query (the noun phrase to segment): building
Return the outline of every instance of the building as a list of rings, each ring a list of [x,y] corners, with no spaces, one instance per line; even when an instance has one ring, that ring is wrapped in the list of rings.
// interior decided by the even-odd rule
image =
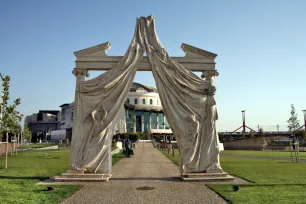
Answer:
[[[51,134],[51,131],[59,129],[59,123],[60,111],[56,110],[39,110],[39,113],[36,113],[29,116],[26,116],[24,122],[28,127],[32,133],[32,142],[36,142],[41,139],[44,140],[48,137],[47,136]]]
[[[156,88],[145,86],[141,84],[137,83],[133,83],[129,93],[128,94],[125,106],[126,112],[126,131],[129,132],[146,132],[144,133],[150,132],[151,129],[169,129],[169,125],[167,119],[164,114],[158,92]]]
[[[67,104],[63,104],[59,107],[61,107],[61,116],[60,120],[59,127],[61,130],[65,130],[66,138],[64,139],[69,139],[67,140],[71,141],[72,133],[73,114],[74,112],[74,101],[73,103]]]
[[[120,111],[116,126],[117,131],[121,133],[128,132],[143,132],[148,133],[152,129],[170,129],[166,118],[164,115],[162,108],[161,103],[157,89],[149,86],[145,86],[141,84],[137,83],[133,83],[124,105]],[[67,139],[71,139],[72,133],[73,114],[74,108],[74,103],[60,105],[61,109],[61,116],[59,129],[66,129]]]

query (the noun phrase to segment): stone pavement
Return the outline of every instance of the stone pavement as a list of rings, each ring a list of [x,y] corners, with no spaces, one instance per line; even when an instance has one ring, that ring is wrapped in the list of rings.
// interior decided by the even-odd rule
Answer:
[[[177,166],[149,143],[141,143],[134,151],[135,155],[130,158],[125,158],[119,161],[113,168],[113,176],[107,183],[93,183],[87,184],[80,190],[62,203],[67,204],[79,204],[118,203],[130,204],[155,203],[191,203],[214,204],[225,203],[227,202],[207,187],[201,182],[183,182],[179,177],[179,170]],[[137,190],[137,188],[145,186],[155,188],[151,190]]]

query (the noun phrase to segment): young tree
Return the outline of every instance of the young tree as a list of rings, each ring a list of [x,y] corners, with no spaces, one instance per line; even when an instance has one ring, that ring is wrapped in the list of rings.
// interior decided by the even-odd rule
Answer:
[[[23,115],[19,112],[16,109],[18,105],[20,105],[21,98],[18,98],[14,100],[12,105],[8,105],[8,102],[10,98],[9,96],[10,78],[9,76],[2,77],[2,75],[1,74],[2,82],[2,101],[1,105],[2,109],[2,118],[0,122],[0,135],[3,135],[2,136],[6,135],[7,148],[8,150],[8,134],[10,133],[15,134],[18,129],[19,129],[18,124],[22,119]],[[7,168],[7,150],[6,153],[6,159],[5,168]]]
[[[242,133],[241,138],[245,138],[246,136],[245,132],[243,130]]]
[[[250,132],[250,138],[254,137],[254,133],[251,129]]]
[[[289,119],[287,120],[288,124],[288,130],[291,132],[293,132],[300,127],[299,122],[299,120],[297,118],[298,116],[296,112],[293,104],[291,104],[291,110],[290,115],[291,115]]]
[[[260,128],[259,131],[259,135],[260,137],[264,137],[265,136],[263,128]]]
[[[29,128],[25,125],[24,127],[23,136],[24,139],[31,140],[32,136],[32,134]]]

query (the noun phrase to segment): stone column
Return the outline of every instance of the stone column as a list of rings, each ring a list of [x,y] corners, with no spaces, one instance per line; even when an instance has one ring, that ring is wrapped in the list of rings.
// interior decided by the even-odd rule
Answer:
[[[220,74],[216,71],[203,71],[201,77],[202,78],[204,79],[205,77],[205,81],[206,81],[210,82],[212,86],[215,86],[214,79],[215,81],[215,78]]]
[[[133,132],[136,132],[136,110],[132,111],[134,112],[133,119],[134,128],[133,126]]]
[[[74,105],[74,111],[72,127],[72,135],[71,148],[71,152],[73,152],[74,148],[74,134],[76,119],[74,119],[78,117],[78,95],[80,88],[80,83],[85,80],[85,76],[89,76],[88,70],[86,69],[74,69],[72,72],[72,74],[74,74],[76,78],[75,96]],[[68,172],[71,171],[80,172],[78,171],[80,170],[76,170],[74,167],[70,166],[68,170]],[[80,171],[81,173],[82,171],[82,170]],[[71,162],[73,162],[72,160]]]
[[[142,111],[141,118],[141,131],[144,132],[144,111]]]
[[[74,125],[76,120],[74,118],[78,117],[77,116],[77,109],[78,99],[77,95],[79,91],[80,87],[80,83],[83,81],[85,81],[85,76],[88,77],[89,77],[89,74],[87,69],[75,69],[71,72],[75,75],[76,79],[75,97],[74,105],[73,121],[73,127],[75,126]],[[73,130],[75,129],[73,128],[72,127],[72,136],[73,134]]]
[[[219,74],[217,71],[203,71],[201,77],[206,79],[205,80],[205,81],[210,82],[211,86],[212,86],[210,90],[209,89],[209,94],[212,94],[215,99],[215,92],[216,90],[214,81],[215,79]],[[219,149],[220,145],[218,133],[216,132],[216,147],[218,150],[217,160],[215,164],[205,171],[208,173],[222,173],[223,171],[220,165],[219,153],[220,151]],[[217,112],[215,112],[216,116],[215,120],[217,120]],[[216,109],[214,110],[217,111]],[[216,131],[216,129],[214,130]]]
[[[157,125],[156,129],[159,129],[159,123],[158,116],[158,112],[156,112],[156,122],[157,120],[156,127]]]
[[[151,110],[149,113],[149,133],[151,130]]]

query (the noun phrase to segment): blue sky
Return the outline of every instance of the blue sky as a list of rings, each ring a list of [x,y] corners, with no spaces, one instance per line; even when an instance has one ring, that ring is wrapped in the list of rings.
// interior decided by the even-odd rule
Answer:
[[[112,42],[112,48],[108,51],[108,55],[123,55],[128,47],[133,34],[136,17],[154,15],[156,19],[156,28],[161,42],[171,56],[184,56],[180,46],[183,42],[218,54],[216,67],[220,74],[216,80],[219,117],[218,126],[219,131],[230,131],[241,125],[241,110],[246,110],[247,125],[251,127],[264,126],[265,130],[275,129],[278,123],[282,129],[286,129],[286,121],[289,116],[290,104],[294,104],[302,124],[303,119],[301,110],[306,108],[306,1],[302,0],[258,0],[254,1],[248,0],[182,1],[40,1],[30,1],[2,0],[0,4],[0,73],[11,76],[11,98],[22,97],[22,104],[19,109],[26,115],[36,112],[41,109],[59,109],[59,105],[74,101],[75,77],[71,74],[75,58],[72,52],[108,41]],[[138,72],[134,81],[148,85],[156,85],[151,73]]]

